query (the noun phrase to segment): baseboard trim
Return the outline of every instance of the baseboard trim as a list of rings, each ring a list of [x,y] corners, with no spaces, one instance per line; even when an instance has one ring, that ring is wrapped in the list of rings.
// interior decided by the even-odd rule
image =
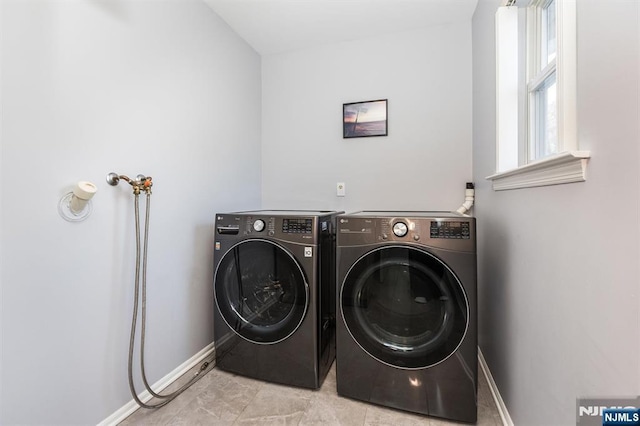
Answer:
[[[493,397],[497,407],[504,426],[514,426],[513,422],[508,412],[507,408],[494,380],[484,357],[479,347],[478,348],[478,357],[482,372],[483,372],[490,388]]]
[[[191,369],[206,358],[210,356],[214,353],[214,344],[211,343],[204,348],[161,379],[151,386],[155,392],[160,392],[182,376]],[[139,407],[135,400],[131,399],[131,401],[126,404],[101,422],[96,426],[114,426],[118,424],[135,412]],[[138,395],[141,401],[148,402],[152,397],[150,393],[145,390]]]

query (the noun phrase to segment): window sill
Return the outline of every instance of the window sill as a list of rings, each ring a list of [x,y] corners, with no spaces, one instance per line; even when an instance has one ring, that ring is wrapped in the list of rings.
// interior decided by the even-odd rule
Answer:
[[[519,167],[518,168],[497,173],[485,179],[493,181],[493,187],[494,191],[534,187],[580,182],[586,181],[586,168],[587,162],[590,157],[590,151],[568,151],[557,155],[539,160]]]

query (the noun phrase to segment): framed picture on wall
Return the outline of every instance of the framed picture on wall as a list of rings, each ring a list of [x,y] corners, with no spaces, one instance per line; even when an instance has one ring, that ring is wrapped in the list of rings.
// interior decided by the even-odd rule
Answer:
[[[343,104],[343,138],[353,138],[377,136],[388,136],[387,98],[382,100],[377,100],[348,103]]]

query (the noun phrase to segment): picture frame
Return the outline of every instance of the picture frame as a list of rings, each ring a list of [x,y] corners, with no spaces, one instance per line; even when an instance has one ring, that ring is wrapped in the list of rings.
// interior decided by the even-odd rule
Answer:
[[[380,100],[363,101],[343,104],[343,138],[353,138],[383,136],[388,136],[388,99],[378,99]]]

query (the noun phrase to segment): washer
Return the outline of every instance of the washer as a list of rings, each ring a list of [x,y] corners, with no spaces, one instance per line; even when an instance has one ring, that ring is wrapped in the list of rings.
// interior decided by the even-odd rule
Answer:
[[[217,367],[223,370],[267,381],[314,389],[320,387],[335,357],[335,218],[338,212],[322,211],[271,211],[266,210],[216,214],[214,249],[214,339]]]
[[[339,395],[398,409],[464,422],[476,422],[477,414],[476,231],[474,218],[447,212],[393,212],[365,211],[337,217],[337,283],[338,287],[337,352],[337,389]]]

